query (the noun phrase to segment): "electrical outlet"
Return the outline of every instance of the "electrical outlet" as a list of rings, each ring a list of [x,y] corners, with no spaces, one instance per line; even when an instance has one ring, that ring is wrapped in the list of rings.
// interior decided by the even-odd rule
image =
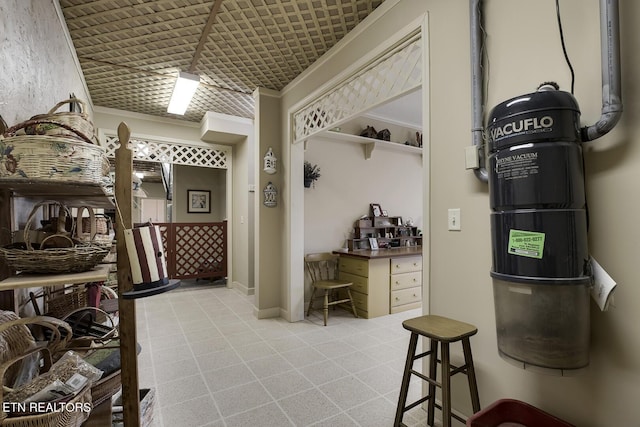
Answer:
[[[460,231],[461,229],[461,212],[459,208],[450,208],[452,209],[448,209],[448,230],[453,231]]]

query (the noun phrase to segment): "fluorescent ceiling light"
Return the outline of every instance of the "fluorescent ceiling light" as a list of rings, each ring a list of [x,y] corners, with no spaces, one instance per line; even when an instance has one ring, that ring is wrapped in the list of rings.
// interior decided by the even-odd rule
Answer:
[[[180,115],[184,115],[189,104],[199,85],[199,76],[183,72],[179,72],[169,104],[167,111],[168,113]]]

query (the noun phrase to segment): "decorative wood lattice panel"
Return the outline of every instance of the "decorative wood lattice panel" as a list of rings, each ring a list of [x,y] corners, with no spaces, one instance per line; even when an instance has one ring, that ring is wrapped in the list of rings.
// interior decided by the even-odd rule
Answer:
[[[177,279],[227,277],[227,222],[217,223],[163,223],[153,224],[160,227],[164,251],[167,255],[167,269],[170,278]]]
[[[207,277],[227,277],[227,231],[226,222],[218,223],[172,223],[172,253],[174,270],[173,277],[179,279]]]
[[[198,146],[194,146],[158,141],[146,138],[131,137],[130,142],[133,152],[134,160],[139,160],[214,168],[227,169],[229,162],[229,153],[224,150]],[[118,135],[105,133],[104,141],[99,141],[106,151],[106,155],[111,158],[115,158],[115,151],[119,145]]]
[[[375,61],[368,67],[318,98],[294,114],[295,130],[295,140],[299,141],[312,135],[332,127],[353,117],[374,106],[379,105],[387,100],[417,88],[421,85],[422,73],[422,38],[418,35],[411,38],[391,52],[384,55]]]

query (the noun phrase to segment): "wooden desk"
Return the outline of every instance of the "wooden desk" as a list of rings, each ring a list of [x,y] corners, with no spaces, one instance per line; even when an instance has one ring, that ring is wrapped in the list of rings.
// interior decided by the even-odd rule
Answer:
[[[351,287],[352,295],[359,317],[371,318],[421,307],[422,298],[422,247],[404,247],[397,248],[374,250],[361,250],[345,252],[333,251],[340,256],[339,265],[339,278],[354,283]]]

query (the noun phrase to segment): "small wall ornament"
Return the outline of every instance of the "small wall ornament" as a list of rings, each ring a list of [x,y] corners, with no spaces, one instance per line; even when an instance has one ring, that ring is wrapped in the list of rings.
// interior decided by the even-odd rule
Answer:
[[[275,174],[277,171],[277,159],[273,153],[272,149],[273,148],[269,147],[264,157],[264,171],[268,174]]]
[[[263,203],[266,207],[277,207],[277,188],[271,183],[273,182],[268,182],[263,191],[264,200]]]

